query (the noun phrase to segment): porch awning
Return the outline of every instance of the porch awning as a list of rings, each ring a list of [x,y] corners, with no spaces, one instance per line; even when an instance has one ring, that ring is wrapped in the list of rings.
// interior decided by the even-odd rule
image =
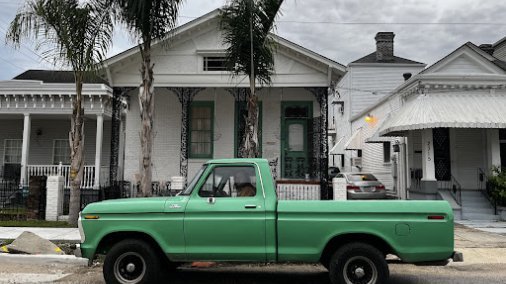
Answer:
[[[347,142],[345,143],[344,148],[347,150],[360,150],[363,148],[362,129],[363,128],[358,128],[353,134]]]
[[[502,128],[506,128],[506,115],[503,114],[506,107],[506,96],[495,94],[489,94],[481,92],[456,92],[452,93],[440,93],[421,95],[408,102],[392,115],[379,130],[379,136],[406,136],[406,131],[413,130],[435,128],[482,128],[487,129]]]

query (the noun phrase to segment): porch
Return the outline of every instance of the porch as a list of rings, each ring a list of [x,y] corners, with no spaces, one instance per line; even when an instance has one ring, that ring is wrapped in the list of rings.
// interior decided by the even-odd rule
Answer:
[[[14,181],[24,188],[28,187],[30,178],[38,176],[60,175],[64,177],[66,189],[70,186],[70,157],[69,134],[73,100],[75,99],[75,85],[68,83],[45,83],[41,81],[20,80],[0,81],[0,179],[6,181]],[[112,89],[102,84],[85,84],[83,88],[85,118],[84,123],[84,169],[81,187],[85,189],[92,188],[97,188],[101,185],[108,183],[111,140],[111,120],[112,112],[111,107]]]
[[[456,218],[480,220],[497,220],[497,216],[485,185],[487,176],[493,167],[501,167],[506,157],[504,144],[506,137],[506,122],[502,113],[506,103],[506,97],[477,90],[476,94],[441,93],[420,95],[410,98],[379,130],[380,135],[406,137],[399,139],[401,148],[405,149],[402,154],[407,166],[400,169],[399,176],[405,179],[408,199],[443,199],[448,200],[456,212]]]

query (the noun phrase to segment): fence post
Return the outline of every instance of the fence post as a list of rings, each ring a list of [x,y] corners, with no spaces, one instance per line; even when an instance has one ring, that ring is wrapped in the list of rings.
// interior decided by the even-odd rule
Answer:
[[[60,161],[58,165],[57,171],[57,175],[60,176],[62,176],[62,162]]]
[[[46,209],[46,214],[45,216],[47,221],[57,221],[59,216],[62,214],[63,202],[63,198],[62,194],[63,192],[64,180],[63,176],[59,175],[57,176],[49,176],[47,180],[47,186]]]

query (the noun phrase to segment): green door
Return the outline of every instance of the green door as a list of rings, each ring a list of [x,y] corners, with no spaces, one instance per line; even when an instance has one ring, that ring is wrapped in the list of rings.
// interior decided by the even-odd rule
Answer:
[[[184,228],[187,258],[191,261],[196,260],[231,261],[239,260],[260,261],[266,261],[266,243],[265,239],[266,229],[265,210],[263,193],[257,176],[257,169],[251,165],[238,166],[216,165],[208,169],[205,183],[193,192],[185,211]]]
[[[282,177],[290,179],[303,179],[308,172],[309,174],[309,163],[308,159],[309,155],[308,134],[308,123],[311,117],[312,103],[310,102],[288,102],[283,104],[282,109],[283,118],[281,131],[282,133]]]

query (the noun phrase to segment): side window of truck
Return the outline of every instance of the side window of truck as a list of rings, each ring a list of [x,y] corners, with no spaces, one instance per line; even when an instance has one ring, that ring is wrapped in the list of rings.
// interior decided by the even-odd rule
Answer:
[[[212,172],[207,176],[206,181],[200,189],[199,192],[199,196],[204,197],[229,197],[236,198],[256,196],[257,191],[255,170],[253,166],[218,166],[213,168]]]

